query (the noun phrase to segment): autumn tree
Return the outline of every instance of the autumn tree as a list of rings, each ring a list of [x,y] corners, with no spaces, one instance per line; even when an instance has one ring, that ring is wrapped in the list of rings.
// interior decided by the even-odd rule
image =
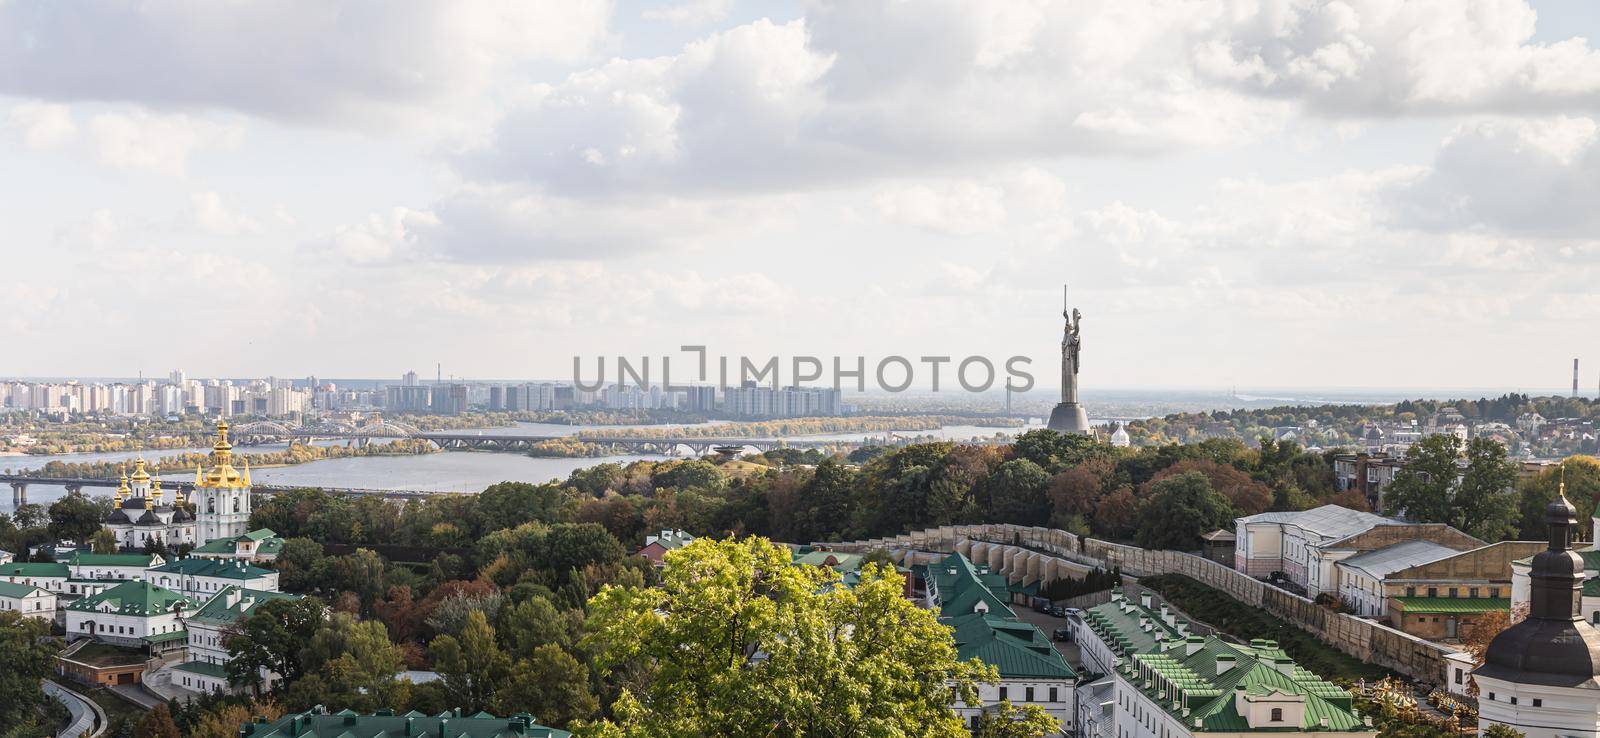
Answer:
[[[1153,483],[1191,471],[1204,475],[1212,488],[1228,500],[1237,515],[1252,515],[1267,511],[1274,502],[1272,491],[1264,484],[1253,479],[1246,473],[1232,466],[1205,459],[1186,459],[1178,462],[1156,474],[1150,482]]]

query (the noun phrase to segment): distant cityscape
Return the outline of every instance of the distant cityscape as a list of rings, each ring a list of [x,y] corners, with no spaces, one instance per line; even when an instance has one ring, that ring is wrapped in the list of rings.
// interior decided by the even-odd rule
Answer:
[[[317,412],[388,411],[409,414],[457,415],[474,410],[493,412],[562,411],[581,409],[638,410],[677,410],[750,419],[836,416],[850,411],[837,388],[761,386],[749,380],[737,387],[693,386],[668,390],[662,386],[610,385],[595,391],[555,382],[504,383],[449,381],[422,382],[416,372],[406,372],[397,383],[376,386],[346,387],[313,376],[302,379],[271,377],[244,381],[191,378],[178,369],[163,380],[104,382],[70,380],[33,382],[14,380],[0,383],[0,409],[23,411],[58,420],[80,415],[179,417],[190,413],[214,417],[287,417]]]

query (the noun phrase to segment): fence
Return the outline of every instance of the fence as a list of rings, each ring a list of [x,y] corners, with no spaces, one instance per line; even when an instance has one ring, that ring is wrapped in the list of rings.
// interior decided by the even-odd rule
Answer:
[[[1117,567],[1131,575],[1181,574],[1225,593],[1243,603],[1261,608],[1305,630],[1344,653],[1406,675],[1425,684],[1445,684],[1445,656],[1454,650],[1369,620],[1335,612],[1308,599],[1267,584],[1207,558],[1175,551],[1155,551],[1078,536],[1061,530],[1004,524],[948,526],[893,537],[838,544],[821,544],[841,550],[869,550],[877,548],[906,551],[959,552],[983,560],[993,569],[1016,576],[1016,569],[1026,565],[1029,572],[1042,570],[1035,557],[1043,554],[1079,566]],[[1018,555],[1017,551],[1028,551],[1033,557]]]

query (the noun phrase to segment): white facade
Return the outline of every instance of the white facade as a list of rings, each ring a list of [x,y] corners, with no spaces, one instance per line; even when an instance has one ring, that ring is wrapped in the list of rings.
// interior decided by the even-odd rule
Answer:
[[[1478,705],[1481,728],[1487,728],[1489,723],[1501,723],[1522,732],[1528,738],[1594,738],[1600,735],[1600,690],[1527,684],[1515,684],[1478,674],[1475,678],[1479,689]]]
[[[0,588],[0,612],[7,611],[17,612],[27,617],[45,620],[53,619],[56,612],[56,595],[41,588],[24,585],[8,585]]]

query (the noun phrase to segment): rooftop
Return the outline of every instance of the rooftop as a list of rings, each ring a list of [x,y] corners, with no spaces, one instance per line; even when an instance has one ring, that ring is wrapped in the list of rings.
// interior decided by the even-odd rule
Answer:
[[[120,566],[127,567],[148,568],[163,560],[155,554],[135,553],[101,554],[77,552],[68,563],[73,566]]]
[[[1377,525],[1398,522],[1372,513],[1355,510],[1335,505],[1330,504],[1304,511],[1270,512],[1237,518],[1239,524],[1260,523],[1274,523],[1293,524],[1305,530],[1330,539],[1342,538],[1362,532]]]
[[[11,576],[33,578],[67,578],[70,573],[67,565],[60,563],[35,563],[8,563],[0,566],[0,576]]]
[[[430,736],[447,735],[451,738],[569,738],[572,733],[536,724],[532,715],[521,713],[507,717],[497,717],[485,712],[467,715],[460,711],[448,711],[432,717],[416,711],[400,715],[384,710],[371,715],[363,715],[347,710],[331,714],[320,706],[307,712],[285,716],[275,721],[252,722],[242,726],[239,735],[243,738],[374,738],[392,736]]]
[[[1510,609],[1510,600],[1506,598],[1461,598],[1439,597],[1396,597],[1395,600],[1405,613],[1418,614],[1468,614]]]
[[[987,567],[979,567],[961,554],[951,554],[936,564],[929,566],[928,577],[942,617],[964,615],[980,611],[1011,617],[1015,616],[1001,593],[1007,592],[1009,584],[1004,575],[989,572]]]
[[[231,624],[248,615],[257,606],[271,600],[280,599],[298,600],[302,596],[284,593],[261,591],[229,585],[218,592],[198,610],[187,617],[188,621],[221,625]]]
[[[1394,572],[1446,558],[1459,554],[1457,550],[1427,540],[1412,540],[1361,553],[1339,562],[1338,566],[1362,570],[1370,577],[1381,580]]]
[[[191,557],[174,561],[155,568],[154,572],[178,574],[186,576],[211,577],[244,580],[258,578],[272,574],[273,570],[257,567],[238,560],[227,561],[195,557]]]
[[[1002,678],[1075,680],[1077,675],[1048,638],[1034,625],[1011,618],[975,613],[940,620],[953,629],[959,660],[964,661],[975,658],[996,668]]]
[[[180,594],[144,581],[127,581],[96,594],[83,597],[67,605],[65,609],[83,612],[102,612],[102,606],[110,606],[110,612],[137,617],[148,617],[172,612],[175,606],[179,605],[192,610],[197,604]]]
[[[15,584],[8,582],[0,582],[0,596],[14,598],[21,598],[29,596],[35,593],[44,591],[37,587],[23,584]]]

